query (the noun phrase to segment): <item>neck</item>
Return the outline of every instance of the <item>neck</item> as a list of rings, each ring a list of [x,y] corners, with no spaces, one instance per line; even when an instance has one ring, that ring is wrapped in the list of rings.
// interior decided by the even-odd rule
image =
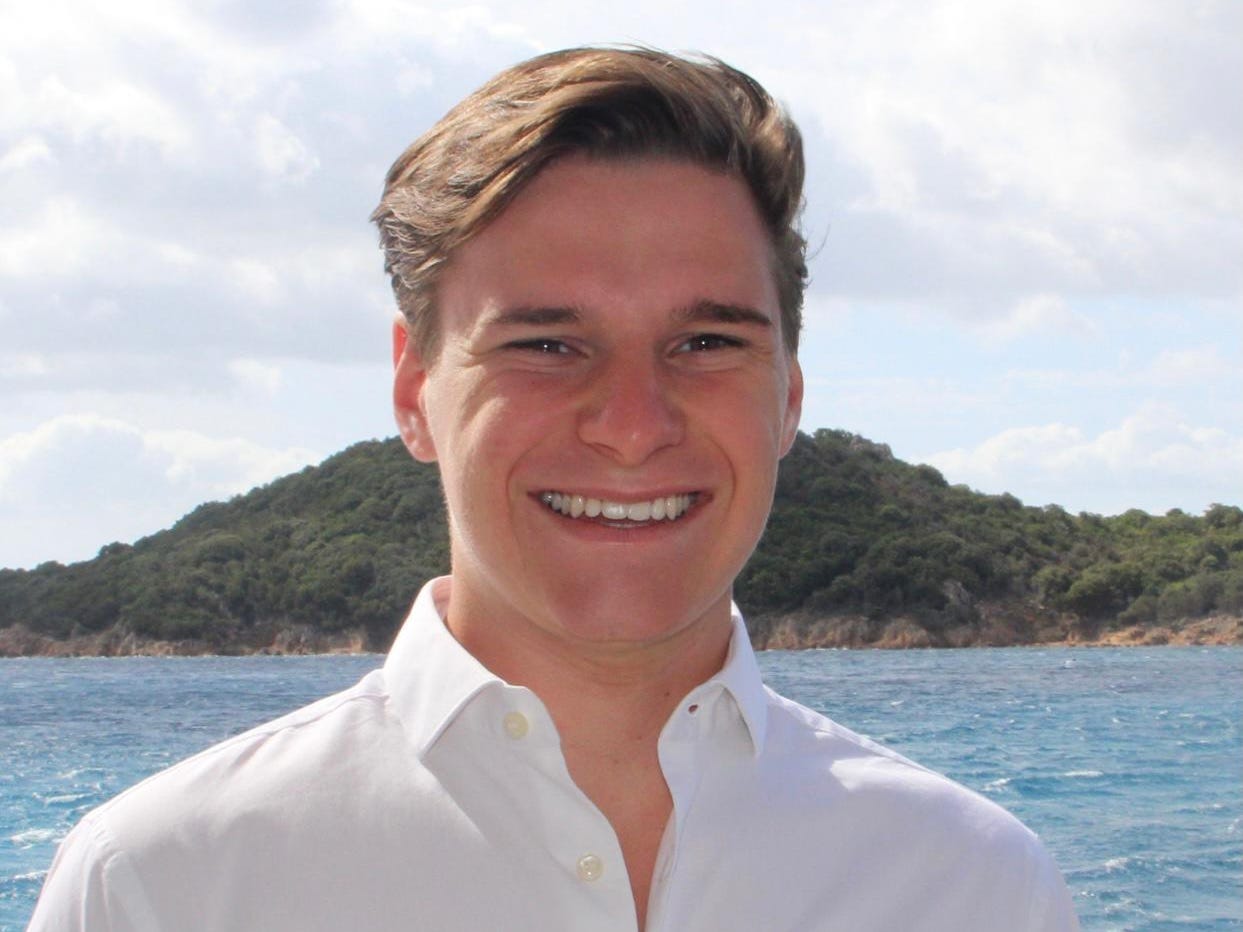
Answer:
[[[552,619],[533,620],[474,600],[469,586],[455,587],[446,614],[449,631],[486,667],[511,684],[525,686],[541,698],[556,725],[569,775],[611,824],[622,848],[640,930],[644,927],[651,882],[672,803],[657,753],[659,735],[678,702],[691,690],[718,672],[726,659],[732,629],[728,592],[704,615],[666,635],[648,640],[594,640],[574,637]]]
[[[447,626],[459,642],[487,668],[510,684],[528,687],[540,697],[555,722],[564,743],[595,744],[613,737],[620,741],[650,740],[653,747],[661,729],[681,697],[722,669],[732,633],[728,592],[700,617],[662,636],[639,640],[577,638],[554,620],[535,620],[498,609],[474,598],[468,587],[454,586],[446,609]]]

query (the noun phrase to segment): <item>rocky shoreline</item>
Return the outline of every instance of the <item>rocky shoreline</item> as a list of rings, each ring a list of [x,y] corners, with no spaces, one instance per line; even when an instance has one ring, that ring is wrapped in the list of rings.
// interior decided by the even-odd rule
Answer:
[[[1243,616],[1216,615],[1205,618],[1181,620],[1167,624],[1131,625],[1092,625],[1069,619],[1056,624],[1045,624],[1034,628],[999,619],[948,628],[940,632],[928,631],[910,618],[899,617],[881,622],[859,618],[845,617],[815,620],[788,618],[777,620],[751,640],[757,649],[920,649],[928,648],[1118,646],[1220,646],[1243,645]]]
[[[933,632],[919,625],[913,618],[868,619],[862,616],[809,617],[801,615],[761,616],[753,625],[752,642],[757,650],[838,649],[908,649],[1034,646],[1214,646],[1243,644],[1243,616],[1220,615],[1151,625],[1088,624],[1071,616],[1034,616],[994,610],[973,621]],[[274,655],[355,654],[377,652],[361,628],[325,633],[301,624],[282,627],[262,638],[219,643],[157,640],[114,629],[56,640],[18,625],[0,629],[0,658],[31,657],[215,656]]]
[[[0,629],[0,658],[33,657],[214,656],[356,654],[376,652],[369,647],[365,632],[358,628],[326,634],[307,626],[292,626],[279,629],[270,638],[218,643],[199,640],[169,641],[141,637],[130,632],[113,629],[87,635],[77,635],[62,639],[55,639],[32,632],[21,625]]]

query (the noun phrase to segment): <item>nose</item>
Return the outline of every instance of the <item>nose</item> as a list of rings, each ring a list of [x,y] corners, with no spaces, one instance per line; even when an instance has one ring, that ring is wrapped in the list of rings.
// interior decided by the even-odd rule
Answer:
[[[669,374],[661,372],[658,361],[631,358],[611,361],[596,374],[579,414],[578,429],[580,438],[621,465],[639,465],[659,450],[680,443],[684,435],[685,424],[683,415],[674,398]]]

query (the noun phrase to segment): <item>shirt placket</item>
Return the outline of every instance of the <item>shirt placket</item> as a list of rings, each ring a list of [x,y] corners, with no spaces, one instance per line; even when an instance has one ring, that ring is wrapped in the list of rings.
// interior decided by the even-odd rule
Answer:
[[[654,874],[645,932],[676,932],[672,927],[666,928],[665,916],[669,914],[668,901],[676,892],[677,864],[688,819],[707,765],[705,756],[712,751],[708,723],[711,717],[708,711],[721,698],[721,688],[715,684],[705,684],[688,695],[674,712],[662,733],[658,749],[662,770],[673,801],[673,811],[664,834]]]
[[[517,755],[520,767],[529,771],[529,809],[526,815],[535,849],[545,851],[562,877],[556,901],[563,903],[564,915],[573,921],[566,927],[587,932],[636,932],[632,893],[620,845],[610,823],[572,780],[564,760],[555,726],[539,699],[527,690],[508,686],[499,693],[496,734],[510,756]]]

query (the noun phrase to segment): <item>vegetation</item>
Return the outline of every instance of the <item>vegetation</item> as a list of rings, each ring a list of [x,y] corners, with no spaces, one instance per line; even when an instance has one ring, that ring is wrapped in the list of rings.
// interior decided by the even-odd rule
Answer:
[[[979,643],[1002,617],[1008,641],[1030,642],[1132,626],[1173,625],[1212,614],[1243,615],[1243,509],[1218,504],[1199,517],[1175,510],[1158,517],[1137,510],[1115,517],[1070,514],[1058,507],[1028,508],[1011,495],[987,496],[946,482],[936,469],[899,462],[886,447],[839,430],[801,435],[782,466],[769,529],[736,588],[758,644],[773,643],[773,632],[849,627],[851,643],[876,643],[894,618],[902,618],[918,644]],[[423,580],[447,571],[449,550],[436,469],[412,462],[399,440],[357,444],[324,462],[227,502],[202,505],[167,530],[129,545],[110,543],[93,560],[67,566],[49,562],[31,570],[0,570],[0,633],[22,631],[28,644],[103,635],[180,643],[188,649],[228,652],[262,649],[297,631],[317,645],[351,633],[357,646],[385,650]]]

